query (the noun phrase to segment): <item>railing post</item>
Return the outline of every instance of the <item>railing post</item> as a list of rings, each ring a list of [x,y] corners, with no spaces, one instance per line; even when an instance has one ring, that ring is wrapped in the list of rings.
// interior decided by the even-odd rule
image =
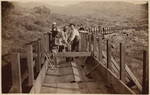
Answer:
[[[81,50],[82,45],[81,47],[82,43],[81,45],[82,37],[80,32],[80,36],[79,45],[79,51],[81,51]]]
[[[22,93],[22,86],[21,83],[22,85],[21,80],[21,76],[20,63],[20,55],[18,54],[12,54],[11,58],[11,62],[12,74],[13,88],[13,92],[16,93]]]
[[[96,47],[97,39],[96,41],[96,36],[97,35],[93,34],[94,42],[93,40],[93,45],[94,57],[97,56],[95,54],[97,46]]]
[[[85,51],[85,42],[84,33],[82,33],[82,51]]]
[[[89,33],[89,50],[91,53],[91,33]]]
[[[33,59],[33,52],[32,45],[28,45],[27,48],[27,61],[29,72],[28,83],[29,81],[29,86],[32,86],[34,82],[34,72]]]
[[[143,54],[143,82],[142,87],[143,85],[142,89],[143,87],[142,92],[144,94],[148,94],[149,92],[149,76],[148,71],[149,73],[148,69],[149,71],[148,66],[148,55],[146,51],[144,49]]]
[[[107,69],[108,67],[110,71],[112,69],[111,58],[111,45],[110,41],[107,40]]]
[[[51,40],[52,42],[52,37],[51,33],[48,33],[49,39],[49,51],[53,50],[52,49],[52,45]]]
[[[120,43],[120,81],[121,79],[124,83],[125,81],[125,44],[124,43]]]
[[[102,61],[102,37],[100,35],[99,40],[99,58],[98,58],[101,63]]]
[[[40,48],[40,42],[41,41],[37,42],[37,48],[36,53],[37,51],[37,57],[36,58],[37,62],[35,66],[36,66],[36,71],[37,73],[40,72],[41,68],[41,61],[40,57],[41,59],[40,55],[41,57]]]

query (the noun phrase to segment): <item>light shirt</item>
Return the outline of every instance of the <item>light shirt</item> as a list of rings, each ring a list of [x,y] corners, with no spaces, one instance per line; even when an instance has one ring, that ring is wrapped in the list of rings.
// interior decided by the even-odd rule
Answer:
[[[57,35],[56,34],[55,43],[57,45],[62,45],[66,43],[63,43],[63,41],[68,42],[66,40],[68,39],[65,37],[65,33],[63,31],[59,31]]]
[[[77,29],[73,28],[75,29],[71,30],[70,41],[73,41],[76,35],[77,36],[79,37],[80,35]]]

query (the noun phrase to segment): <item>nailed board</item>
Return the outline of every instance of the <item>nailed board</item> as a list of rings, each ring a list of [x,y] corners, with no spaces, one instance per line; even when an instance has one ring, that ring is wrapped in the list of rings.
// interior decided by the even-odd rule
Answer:
[[[109,82],[112,86],[112,87],[116,93],[125,94],[133,94],[134,92],[121,81],[108,69],[96,59],[91,57],[89,57],[86,62],[87,62],[87,66],[88,64],[92,69],[92,65],[93,67],[98,64],[100,65],[96,68],[97,75],[96,76],[102,77],[105,82],[105,83],[109,84]]]
[[[47,59],[41,70],[37,78],[34,83],[32,88],[31,89],[30,93],[40,93],[41,88],[46,74],[48,66],[48,62]]]
[[[91,52],[60,52],[55,55],[58,57],[78,57],[91,56]]]
[[[139,83],[137,79],[131,71],[127,65],[126,63],[125,65],[125,69],[128,75],[129,75],[128,79],[130,76],[131,78],[135,84],[136,84],[140,91],[142,91],[142,87],[140,83]],[[115,66],[114,70],[116,68],[119,72],[119,66],[113,57],[111,57],[111,60],[114,66]],[[106,58],[108,58],[106,56],[106,52],[102,51],[103,56]],[[126,78],[126,79],[127,79],[127,78]]]

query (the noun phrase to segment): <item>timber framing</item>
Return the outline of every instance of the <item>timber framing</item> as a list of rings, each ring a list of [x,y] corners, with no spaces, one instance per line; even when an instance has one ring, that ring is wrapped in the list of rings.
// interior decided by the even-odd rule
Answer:
[[[45,63],[42,68],[38,76],[35,81],[31,90],[30,89],[30,93],[40,93],[41,87],[43,83],[44,79],[45,78],[48,67],[48,60],[46,60]]]
[[[97,72],[96,76],[91,76],[94,77],[98,76],[100,79],[100,77],[105,81],[103,82],[108,83],[108,85],[112,86],[112,87],[116,93],[121,94],[135,94],[123,81],[119,80],[115,74],[102,64],[101,63],[99,60],[93,57],[90,57],[86,60],[87,66],[92,68],[98,64],[99,64],[97,68],[96,69],[96,74]],[[91,72],[91,73],[92,74],[94,71]]]
[[[60,57],[82,57],[91,56],[91,52],[59,52],[55,54],[57,55],[55,56]]]

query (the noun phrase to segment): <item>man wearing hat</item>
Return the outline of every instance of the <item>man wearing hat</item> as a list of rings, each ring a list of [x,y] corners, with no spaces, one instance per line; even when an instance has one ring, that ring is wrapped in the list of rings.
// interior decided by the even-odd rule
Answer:
[[[58,32],[57,31],[56,22],[53,22],[52,25],[52,32],[51,30],[52,34],[52,38],[54,38],[56,36]]]
[[[70,51],[78,51],[78,46],[80,38],[79,32],[78,31],[75,27],[75,24],[72,23],[69,25],[71,30],[70,33],[71,31],[70,36],[68,40],[68,41],[71,45],[71,49],[73,49]]]

